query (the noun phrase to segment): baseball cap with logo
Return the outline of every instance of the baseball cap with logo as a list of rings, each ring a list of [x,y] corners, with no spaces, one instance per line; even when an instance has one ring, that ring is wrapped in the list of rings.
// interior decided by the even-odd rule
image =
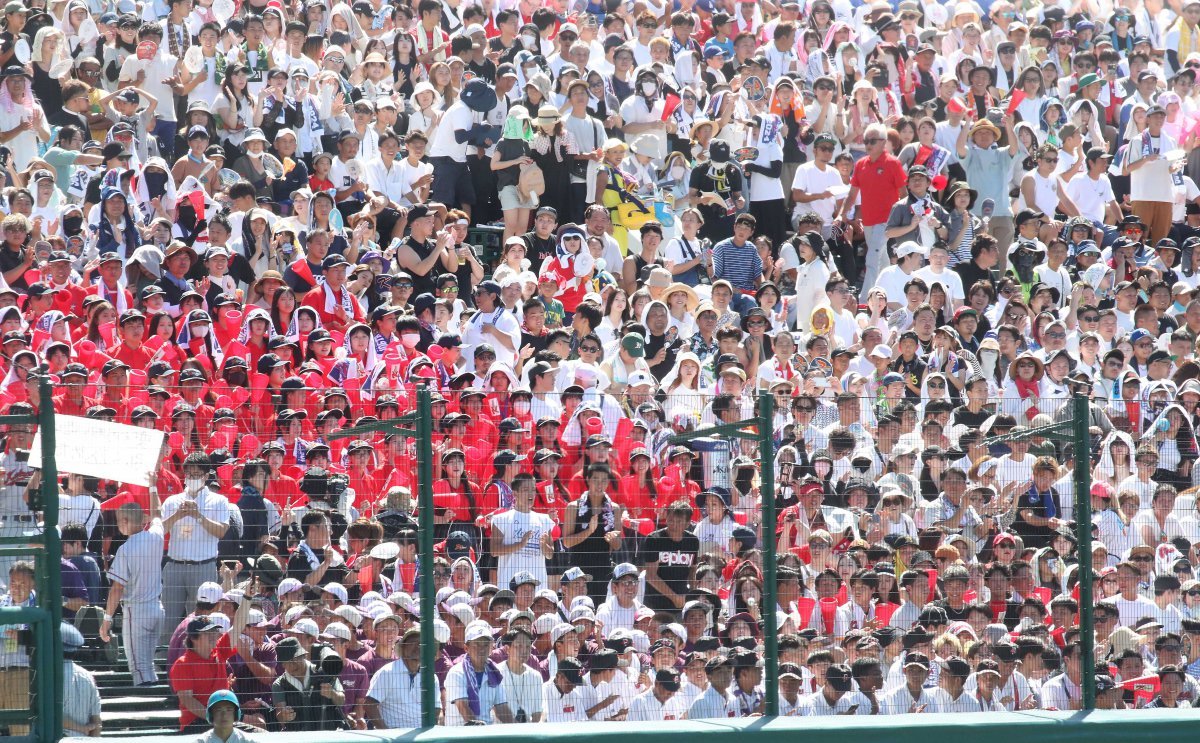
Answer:
[[[224,593],[220,585],[214,582],[204,582],[197,588],[196,600],[198,603],[211,604],[215,604],[220,601]]]

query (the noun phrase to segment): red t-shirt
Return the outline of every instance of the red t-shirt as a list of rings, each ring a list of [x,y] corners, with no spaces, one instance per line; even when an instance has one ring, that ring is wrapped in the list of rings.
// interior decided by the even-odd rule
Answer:
[[[893,206],[899,198],[900,190],[905,186],[907,178],[906,172],[900,161],[890,154],[884,153],[878,160],[872,161],[866,156],[856,161],[851,179],[851,185],[859,189],[861,196],[860,213],[864,226],[873,226],[886,223]]]
[[[206,706],[209,697],[213,692],[229,689],[228,673],[226,663],[233,653],[227,634],[222,636],[210,657],[204,658],[190,649],[172,665],[169,674],[172,689],[178,696],[183,690],[191,691],[194,698],[201,706]],[[199,718],[180,703],[180,730],[184,729],[191,723]]]

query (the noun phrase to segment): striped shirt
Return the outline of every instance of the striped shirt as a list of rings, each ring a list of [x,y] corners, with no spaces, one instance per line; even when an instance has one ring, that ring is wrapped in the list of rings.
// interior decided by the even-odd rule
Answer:
[[[101,699],[92,674],[71,661],[64,661],[64,718],[77,726],[88,726],[93,718],[101,715]],[[84,734],[64,729],[64,737],[88,737]]]
[[[736,289],[753,293],[760,287],[763,270],[763,265],[757,249],[752,243],[746,242],[739,246],[732,237],[717,243],[713,250],[714,279],[725,279]]]

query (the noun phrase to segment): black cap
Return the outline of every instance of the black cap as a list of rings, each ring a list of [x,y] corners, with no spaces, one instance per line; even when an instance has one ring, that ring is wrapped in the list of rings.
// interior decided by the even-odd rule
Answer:
[[[350,265],[349,261],[341,254],[334,253],[326,256],[322,262],[322,269],[327,270],[339,266],[346,265],[346,266]]]
[[[826,680],[827,684],[837,691],[844,692],[848,692],[852,690],[853,684],[851,670],[846,664],[834,664],[829,667],[826,672]]]

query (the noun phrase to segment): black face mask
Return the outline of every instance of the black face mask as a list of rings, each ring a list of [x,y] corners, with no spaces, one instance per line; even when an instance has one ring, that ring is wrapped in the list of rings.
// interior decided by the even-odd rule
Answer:
[[[82,217],[78,216],[68,216],[62,218],[62,228],[65,235],[77,235],[81,233],[83,221]]]
[[[151,199],[164,196],[166,191],[166,186],[168,175],[157,170],[146,170],[143,175],[148,195]]]

